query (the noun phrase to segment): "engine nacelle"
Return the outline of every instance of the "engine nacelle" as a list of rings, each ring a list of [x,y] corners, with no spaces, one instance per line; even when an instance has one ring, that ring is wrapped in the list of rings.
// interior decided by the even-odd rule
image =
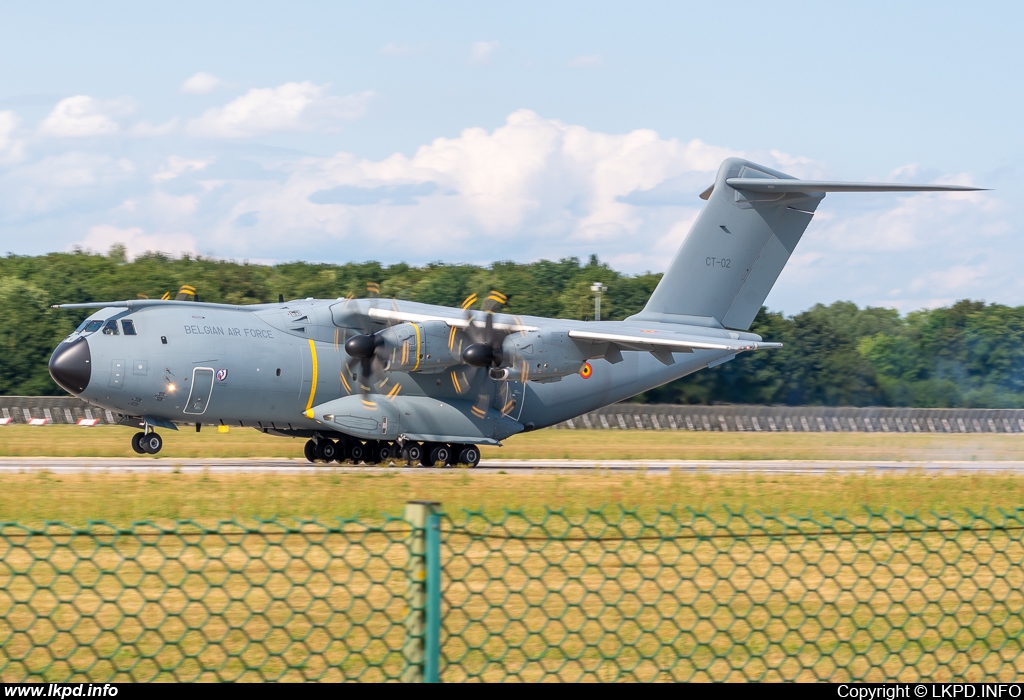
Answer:
[[[442,321],[429,321],[417,323],[403,323],[390,327],[379,333],[388,351],[385,360],[388,371],[435,373],[463,363],[458,351],[460,346],[448,347],[453,338],[450,326]]]
[[[589,358],[568,335],[567,331],[531,331],[526,333],[509,335],[504,341],[502,350],[504,357],[503,367],[490,370],[489,376],[496,381],[536,381],[540,382],[557,381],[563,377],[578,373]]]

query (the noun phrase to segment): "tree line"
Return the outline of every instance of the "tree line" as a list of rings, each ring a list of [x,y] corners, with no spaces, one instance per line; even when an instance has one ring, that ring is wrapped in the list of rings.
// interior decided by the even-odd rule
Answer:
[[[50,352],[89,312],[51,310],[51,304],[173,295],[183,283],[195,286],[202,301],[242,304],[276,301],[279,295],[289,298],[365,296],[367,282],[379,283],[381,296],[457,307],[469,294],[496,289],[508,296],[507,312],[560,318],[589,319],[595,311],[591,283],[601,282],[608,287],[602,298],[602,318],[618,321],[641,310],[662,275],[658,274],[623,275],[592,256],[585,262],[576,258],[528,263],[498,262],[490,266],[434,263],[420,267],[369,262],[338,265],[295,262],[270,266],[185,256],[178,259],[152,252],[129,261],[122,247],[114,246],[106,255],[80,251],[0,258],[0,395],[54,395],[64,393],[49,378],[46,367]],[[964,300],[947,307],[902,315],[888,308],[860,308],[849,301],[817,306],[791,317],[762,308],[751,329],[768,340],[784,342],[783,349],[755,352],[640,395],[636,400],[645,402],[948,407],[1024,407],[1024,308]]]

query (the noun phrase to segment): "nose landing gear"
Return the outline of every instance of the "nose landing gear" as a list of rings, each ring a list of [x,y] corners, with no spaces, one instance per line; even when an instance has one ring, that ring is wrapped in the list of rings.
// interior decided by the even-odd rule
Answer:
[[[154,432],[141,432],[134,434],[131,440],[132,450],[138,454],[150,454],[155,455],[162,449],[163,441],[160,435]]]

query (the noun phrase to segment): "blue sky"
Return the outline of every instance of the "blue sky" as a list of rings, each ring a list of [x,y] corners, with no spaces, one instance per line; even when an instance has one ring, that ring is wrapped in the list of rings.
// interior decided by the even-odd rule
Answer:
[[[981,195],[829,195],[767,303],[789,313],[838,298],[911,310],[968,297],[1024,305],[1024,285],[1017,272],[1024,249],[1020,206],[1022,82],[1024,12],[1017,3],[778,3],[317,3],[283,3],[10,3],[0,6],[0,252],[31,254],[80,246],[101,250],[122,241],[136,254],[148,248],[263,261],[376,259],[385,262],[529,260],[596,253],[617,268],[633,272],[664,269],[702,204],[696,197],[726,155],[743,155],[802,177],[957,182],[995,188]],[[636,196],[654,188],[659,198]]]

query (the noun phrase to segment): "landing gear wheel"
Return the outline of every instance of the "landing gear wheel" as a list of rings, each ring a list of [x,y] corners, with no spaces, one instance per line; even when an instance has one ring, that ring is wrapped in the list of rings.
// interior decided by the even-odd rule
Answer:
[[[148,435],[144,435],[140,442],[141,445],[146,453],[154,455],[158,453],[162,449],[163,439],[156,433],[149,433]]]
[[[447,445],[442,444],[432,446],[427,456],[425,466],[434,466],[439,463],[443,466],[448,466],[453,454],[452,449]]]
[[[458,444],[446,445],[449,451],[448,457],[444,463],[444,467],[454,467],[458,465],[458,456],[460,453],[463,446]]]
[[[337,457],[338,453],[337,445],[331,440],[327,439],[322,439],[317,443],[315,452],[317,459],[329,463]]]
[[[365,445],[365,455],[364,460],[366,464],[377,465],[381,460],[380,449],[383,443],[376,441],[368,441]]]
[[[305,444],[303,449],[304,455],[308,462],[313,463],[316,459],[316,444],[312,440],[308,440]]]
[[[348,458],[354,465],[364,461],[368,461],[368,450],[360,441],[355,441],[347,447],[346,451]]]
[[[466,445],[461,449],[458,459],[458,464],[469,467],[475,467],[479,464],[480,458],[480,453],[478,448],[474,445]]]
[[[411,442],[406,444],[401,453],[402,460],[408,462],[406,463],[411,466],[421,464],[424,458],[425,451],[423,446],[416,442]]]
[[[145,454],[145,450],[142,444],[142,440],[147,436],[142,432],[138,432],[132,436],[131,441],[131,446],[134,452],[138,454]]]
[[[391,443],[380,443],[377,453],[377,462],[383,466],[389,465],[397,456],[397,451],[395,445]]]

